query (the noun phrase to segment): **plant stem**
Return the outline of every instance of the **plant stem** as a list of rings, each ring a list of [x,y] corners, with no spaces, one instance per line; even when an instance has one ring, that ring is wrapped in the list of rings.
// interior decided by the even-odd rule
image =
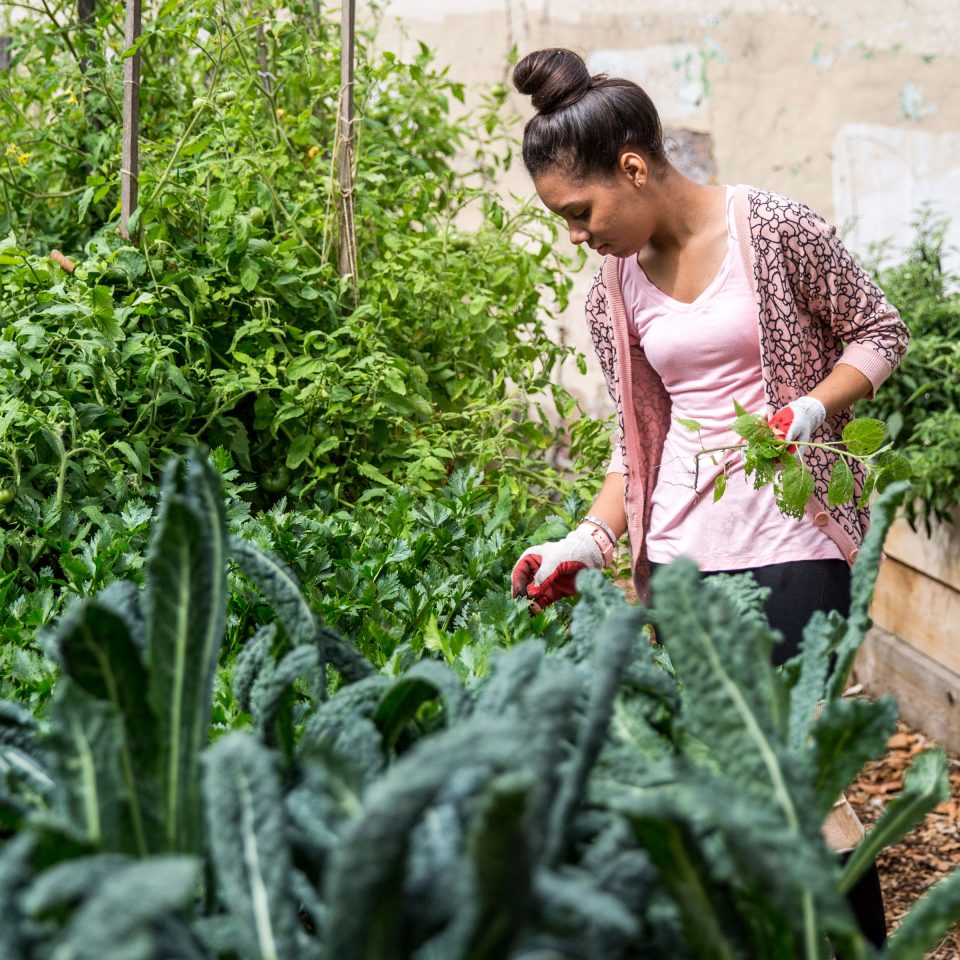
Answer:
[[[76,195],[84,192],[87,187],[79,187],[72,190],[62,192],[40,193],[28,190],[20,185],[7,180],[8,179],[0,175],[0,180],[4,185],[14,188],[17,192],[35,199],[59,199]]]
[[[846,449],[842,441],[820,442],[793,440],[788,444],[815,449],[822,449],[861,463],[868,464],[870,459],[878,454],[890,449],[890,443],[868,455],[857,455]],[[696,457],[719,452],[733,452],[742,450],[749,446],[746,441],[738,444],[726,445],[708,448],[702,448],[696,453]],[[787,441],[782,441],[786,453]]]

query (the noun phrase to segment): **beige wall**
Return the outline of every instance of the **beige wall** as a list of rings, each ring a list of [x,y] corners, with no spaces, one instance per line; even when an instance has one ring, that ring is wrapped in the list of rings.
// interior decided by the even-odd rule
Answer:
[[[928,200],[955,220],[948,240],[960,246],[960,9],[955,0],[812,0],[802,3],[741,0],[722,6],[698,0],[675,0],[655,6],[624,0],[566,0],[394,0],[384,16],[379,45],[410,53],[419,39],[433,47],[454,78],[472,85],[507,79],[506,55],[515,43],[521,54],[543,46],[569,46],[584,55],[593,69],[630,76],[648,89],[669,128],[709,134],[717,183],[753,183],[806,202],[840,227],[852,248],[862,254],[877,240],[908,240],[913,210]],[[591,373],[585,380],[571,368],[562,377],[597,414],[610,410],[591,357]],[[563,321],[563,336],[590,352],[582,329],[581,306],[589,281],[589,269],[578,276],[574,304]],[[502,186],[523,194],[532,192],[524,172],[517,167]],[[518,96],[513,103],[524,117],[530,114],[529,102]]]

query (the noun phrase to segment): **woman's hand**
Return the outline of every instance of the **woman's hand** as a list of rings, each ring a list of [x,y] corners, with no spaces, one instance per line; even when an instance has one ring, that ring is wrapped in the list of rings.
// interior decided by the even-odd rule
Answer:
[[[873,387],[870,380],[856,368],[841,359],[832,370],[808,395],[800,397],[774,413],[768,422],[773,429],[789,443],[795,440],[809,441],[812,434],[826,418],[849,407],[857,400],[872,395]],[[790,447],[789,452],[796,453],[796,447]]]
[[[776,412],[767,422],[780,437],[788,442],[797,441],[808,442],[814,432],[823,422],[826,417],[826,410],[823,403],[809,395],[799,398]],[[796,445],[790,445],[787,451],[792,454],[796,452]]]
[[[528,548],[521,556],[513,569],[512,578],[512,592],[514,597],[528,597],[540,608],[546,607],[562,597],[572,596],[576,592],[574,582],[577,574],[584,569],[602,569],[605,564],[603,553],[590,525],[584,524],[559,541],[552,541]]]

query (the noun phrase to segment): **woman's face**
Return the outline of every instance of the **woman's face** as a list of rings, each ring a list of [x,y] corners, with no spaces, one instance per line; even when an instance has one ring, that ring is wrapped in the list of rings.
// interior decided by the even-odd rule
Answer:
[[[559,170],[542,173],[534,182],[537,193],[546,207],[563,218],[567,225],[571,242],[575,244],[585,243],[602,255],[611,254],[618,257],[634,256],[647,245],[655,229],[652,206],[644,197],[645,189],[636,185],[635,174],[619,168],[615,174],[607,178],[579,179]]]

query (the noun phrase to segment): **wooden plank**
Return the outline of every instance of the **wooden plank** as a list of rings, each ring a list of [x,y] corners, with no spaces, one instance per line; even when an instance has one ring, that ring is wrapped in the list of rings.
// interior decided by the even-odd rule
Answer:
[[[897,519],[891,527],[884,545],[887,555],[914,569],[960,591],[960,510],[954,512],[955,522],[951,524],[933,523],[930,537],[922,528],[915,533],[903,519]]]
[[[888,556],[881,566],[871,611],[871,615],[876,624],[884,628],[953,672],[960,673],[960,592],[929,578]]]
[[[340,276],[351,276],[355,285],[357,280],[357,255],[354,213],[354,178],[353,174],[355,138],[354,129],[354,59],[355,37],[355,0],[343,0],[341,14],[341,82],[337,121],[338,131],[337,167],[339,190],[339,244],[338,267]]]
[[[251,17],[261,17],[256,27],[257,50],[260,79],[265,93],[269,97],[273,95],[272,80],[272,75],[269,68],[265,31],[261,14],[251,8],[249,12]]]
[[[139,203],[139,140],[141,55],[138,48],[136,53],[124,61],[124,87],[121,177],[121,212],[119,231],[126,240],[132,241],[128,221]],[[125,48],[129,49],[141,36],[142,0],[126,0]]]
[[[854,669],[855,678],[871,696],[894,695],[898,701],[901,717],[909,725],[935,740],[953,754],[960,751],[960,676],[882,628],[874,627],[869,632],[858,654]]]

